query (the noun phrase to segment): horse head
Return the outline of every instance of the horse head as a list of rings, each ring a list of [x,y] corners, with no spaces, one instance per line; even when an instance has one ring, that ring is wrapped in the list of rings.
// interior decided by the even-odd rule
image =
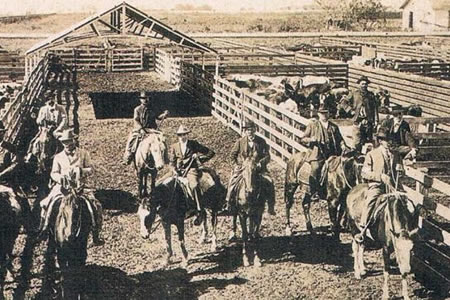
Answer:
[[[258,177],[260,171],[258,167],[257,168],[256,158],[255,156],[251,156],[247,158],[243,161],[242,168],[242,177],[245,189],[246,198],[252,195],[253,195],[256,189]]]
[[[71,242],[78,238],[82,232],[83,212],[83,201],[78,193],[71,191],[60,198],[59,210],[56,217],[55,228],[54,232],[55,234],[55,239],[57,243],[60,247],[64,247],[65,243]]]
[[[415,206],[407,197],[405,193],[394,193],[386,195],[388,202],[386,209],[386,213],[388,216],[384,219],[387,221],[386,228],[389,228],[390,233],[400,271],[402,275],[410,273],[411,269],[410,259],[411,257],[411,251],[413,247],[413,243],[418,232],[418,227],[417,227],[419,207]]]
[[[37,144],[33,152],[37,159],[38,167],[38,172],[43,173],[49,169],[52,156],[56,153],[56,139],[54,138],[52,130],[46,127],[40,127],[40,133],[38,137],[36,142]]]
[[[147,151],[147,158],[150,158],[149,153],[151,157],[151,162],[154,164],[154,168],[158,170],[162,169],[164,165],[168,162],[168,154],[166,142],[166,139],[162,133],[158,131],[154,131],[146,137],[142,142],[145,149],[149,149]]]
[[[138,209],[138,214],[140,221],[140,231],[141,237],[145,239],[149,237],[152,232],[152,227],[155,222],[156,216],[160,207],[161,203],[161,197],[162,189],[166,186],[162,184],[158,184],[160,185],[156,185],[149,195],[143,198],[142,199]]]

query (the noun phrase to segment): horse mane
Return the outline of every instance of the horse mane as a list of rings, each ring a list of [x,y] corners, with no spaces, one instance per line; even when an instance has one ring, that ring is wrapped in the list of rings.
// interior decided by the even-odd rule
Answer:
[[[81,228],[81,222],[77,222],[83,218],[84,210],[88,209],[84,202],[86,200],[79,196],[70,193],[67,195],[55,200],[59,202],[57,209],[55,224],[55,237],[57,242],[61,243],[70,241],[75,238],[79,235]],[[74,228],[73,224],[77,225]],[[79,214],[75,214],[76,211]]]

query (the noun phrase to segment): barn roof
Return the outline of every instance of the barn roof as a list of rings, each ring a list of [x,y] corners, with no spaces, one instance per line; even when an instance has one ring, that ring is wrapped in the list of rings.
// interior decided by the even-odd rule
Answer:
[[[433,11],[434,10],[445,10],[450,9],[450,1],[448,0],[422,0],[425,1],[431,1]],[[403,4],[400,7],[400,9],[404,9],[409,3],[412,0],[405,0]]]
[[[214,49],[208,47],[198,42],[186,35],[157,20],[125,2],[120,4],[89,17],[67,29],[35,45],[25,53],[28,54],[51,47],[63,45],[75,41],[96,37],[104,38],[107,37],[124,37],[128,36],[161,39],[165,38],[180,45],[197,49],[204,52],[208,52],[217,53]]]

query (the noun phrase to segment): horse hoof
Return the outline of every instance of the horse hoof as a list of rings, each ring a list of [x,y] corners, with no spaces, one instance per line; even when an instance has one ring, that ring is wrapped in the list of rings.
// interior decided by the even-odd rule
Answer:
[[[360,273],[360,276],[364,276],[368,273],[367,272],[366,270],[362,270]]]
[[[228,242],[233,242],[237,241],[237,238],[235,234],[231,234],[233,235],[230,235],[228,240],[230,241]]]
[[[286,227],[285,230],[285,235],[288,236],[292,236],[293,233],[291,227]]]
[[[141,230],[140,234],[143,239],[147,239],[149,238],[149,234],[147,230],[143,231]]]
[[[359,280],[361,279],[361,275],[359,273],[355,273],[355,278]]]
[[[217,245],[214,243],[213,243],[210,248],[211,253],[212,252],[216,252],[217,250]]]
[[[243,258],[243,263],[244,267],[248,267],[250,265],[247,257],[245,255]]]
[[[262,265],[260,258],[256,255],[254,259],[254,266],[257,267],[261,267]]]
[[[186,259],[184,260],[182,260],[181,265],[182,268],[186,269],[188,267],[189,263],[190,262]]]

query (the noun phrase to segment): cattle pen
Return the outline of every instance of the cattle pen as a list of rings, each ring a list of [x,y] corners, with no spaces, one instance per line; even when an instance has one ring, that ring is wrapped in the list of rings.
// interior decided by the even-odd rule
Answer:
[[[8,130],[8,139],[20,147],[28,147],[32,117],[42,104],[41,96],[47,90],[55,90],[58,102],[64,105],[69,113],[69,125],[79,131],[78,116],[78,75],[83,72],[118,73],[150,71],[183,92],[204,108],[208,110],[214,118],[238,134],[242,133],[241,125],[244,119],[252,119],[257,127],[257,134],[265,139],[269,146],[272,160],[284,168],[291,155],[305,149],[300,139],[309,119],[283,109],[260,96],[238,87],[228,77],[233,74],[256,74],[266,76],[323,76],[346,87],[355,88],[357,79],[363,74],[372,81],[372,87],[387,89],[390,93],[392,102],[401,105],[418,104],[423,107],[425,117],[405,119],[412,125],[423,125],[427,132],[414,133],[416,138],[422,140],[418,150],[421,155],[415,165],[405,168],[405,182],[403,189],[414,203],[423,205],[426,209],[419,222],[424,239],[414,247],[414,271],[416,278],[426,283],[427,287],[437,290],[444,296],[450,292],[450,227],[450,186],[446,170],[450,161],[450,82],[412,74],[376,69],[324,58],[306,53],[296,53],[267,47],[250,45],[230,40],[218,39],[208,39],[206,44],[216,52],[205,52],[179,41],[171,44],[156,43],[151,45],[111,47],[56,47],[26,57],[23,61],[24,79],[21,91],[0,113],[2,120]],[[326,58],[336,58],[339,51],[349,54],[344,45],[351,45],[352,51],[361,54],[363,46],[373,46],[341,39],[328,39],[329,46]],[[351,122],[347,120],[334,120],[342,129],[346,143],[351,143]],[[383,48],[377,44],[380,49],[393,54],[410,48]],[[165,30],[169,30],[155,20],[148,30],[160,26]],[[448,53],[432,53],[448,60]],[[136,32],[146,33],[147,29],[134,28]],[[429,51],[417,55],[430,55]],[[117,26],[123,21],[115,20]],[[432,159],[429,154],[436,154]]]

